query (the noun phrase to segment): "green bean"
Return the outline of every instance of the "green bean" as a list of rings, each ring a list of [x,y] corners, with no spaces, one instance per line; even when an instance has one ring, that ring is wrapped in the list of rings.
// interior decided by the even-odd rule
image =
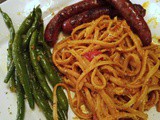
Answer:
[[[59,72],[59,71],[55,66],[52,61],[52,56],[50,47],[48,46],[44,39],[44,27],[43,22],[40,26],[40,30],[38,40],[40,41],[38,41],[41,46],[42,44],[44,51],[44,55],[45,53],[49,61],[52,65],[54,67],[55,71]]]
[[[4,80],[5,83],[9,83],[8,82],[13,74],[14,74],[15,68],[13,61],[10,63],[10,64],[7,74]]]
[[[27,74],[27,70],[25,64],[29,64],[27,63],[25,63],[23,56],[22,40],[22,36],[28,31],[32,24],[34,19],[34,14],[32,11],[29,16],[25,19],[19,28],[15,36],[14,41],[12,47],[13,48],[12,53],[14,62],[18,77],[23,87],[29,103],[30,108],[34,109],[34,102],[31,89],[30,88],[29,75]]]
[[[45,116],[47,120],[53,120],[52,113],[52,109],[51,109],[47,100],[41,96],[42,92],[41,94],[40,88],[39,88],[37,83],[34,83],[34,86],[37,88],[33,89],[33,91],[34,97],[38,106],[42,109]]]
[[[49,80],[49,81],[53,87],[57,84],[61,82],[62,81],[60,77],[56,71],[54,70],[52,66],[49,62],[45,55],[43,53],[41,48],[39,51],[38,49],[38,55],[40,56],[38,56],[40,60],[40,63],[45,72],[45,73],[47,76]],[[57,92],[57,96],[59,104],[59,105],[61,108],[61,109],[66,111],[67,113],[68,109],[68,101],[66,96],[64,92],[61,87],[58,87]]]
[[[58,116],[59,120],[68,120],[68,116],[67,116],[65,111],[60,108],[58,104],[57,108],[58,106],[57,113],[58,111]]]
[[[43,89],[47,95],[50,100],[52,101],[52,92],[50,88],[47,83],[46,79],[43,73],[43,71],[41,67],[38,62],[38,58],[36,50],[38,37],[38,33],[37,30],[36,31],[35,30],[33,34],[32,34],[29,48],[30,52],[31,62],[34,70],[39,81],[39,82],[41,85]]]
[[[24,91],[18,77],[16,71],[15,73],[16,86],[17,100],[17,113],[16,120],[23,120],[24,119],[25,109],[24,93]]]
[[[33,24],[29,30],[28,30],[27,34],[24,39],[22,45],[23,43],[22,47],[23,45],[23,50],[26,50],[29,42],[30,37],[33,32],[36,28],[38,24],[39,16],[40,16],[42,15],[37,16],[39,15],[36,15],[35,20]],[[9,81],[12,76],[12,75],[14,72],[15,67],[14,64],[13,60],[10,64],[10,66],[7,73],[6,77],[4,81],[6,83]],[[10,46],[11,44],[12,44],[11,42]],[[12,47],[8,47],[10,48]],[[10,57],[12,57],[11,55]]]
[[[30,76],[30,79],[33,92],[33,95],[37,104],[43,112],[47,120],[53,120],[52,113],[52,109],[51,109],[49,104],[46,98],[46,96],[41,86],[40,87],[36,77],[32,67],[31,65],[30,56],[28,52],[25,52],[24,55],[24,57],[26,61],[28,64],[26,64],[27,71]]]
[[[47,57],[49,61],[52,65],[54,67],[55,71],[57,71],[59,73],[59,71],[56,66],[53,64],[53,61],[52,61],[52,53],[51,53],[51,48],[47,45],[46,41],[44,40],[44,25],[42,21],[42,24],[40,25],[40,31],[39,30],[38,43],[39,43],[39,45],[43,46],[43,49],[44,49],[44,53]],[[43,20],[42,20],[43,21]]]
[[[44,51],[45,51],[50,62],[52,63],[52,56],[50,48],[47,44],[44,39],[44,27],[43,22],[40,26],[40,30],[38,38],[39,41],[37,42],[41,43],[44,49]]]
[[[28,47],[30,40],[30,38],[32,34],[38,26],[41,19],[40,19],[42,14],[41,10],[38,6],[35,10],[35,18],[33,23],[31,27],[28,31],[24,40],[23,41],[22,45],[24,50],[25,51]]]
[[[12,62],[13,57],[12,59],[12,46],[14,39],[15,34],[15,30],[11,19],[8,14],[2,11],[0,7],[0,11],[4,20],[5,23],[10,32],[10,39],[8,44],[8,48],[7,63],[7,69],[10,71],[12,66],[14,66],[11,64],[15,64]],[[8,72],[6,77],[8,80],[5,80],[6,84],[7,82],[8,81],[9,81],[9,79],[11,80],[10,85],[10,90],[13,92],[15,92],[15,81],[13,73],[14,73],[14,69],[12,69],[12,71],[13,72]]]
[[[41,24],[40,29],[39,38],[38,36],[39,43],[40,41],[42,45],[44,50],[43,51],[44,55],[46,51],[47,55],[44,56],[46,56],[45,59],[41,60],[40,58],[40,63],[44,70],[47,75],[48,79],[53,87],[58,83],[61,82],[61,79],[57,73],[57,70],[53,70],[54,68],[54,66],[50,64],[54,63],[52,61],[52,57],[51,52],[49,47],[44,40],[43,34],[43,30],[44,28],[43,24]],[[63,88],[58,88],[57,93],[58,100],[61,105],[58,106],[58,109],[61,114],[59,116],[67,117],[68,107],[68,102],[66,97],[62,89]],[[46,63],[48,66],[50,67],[46,67]],[[63,114],[62,116],[63,111],[65,114],[65,115]],[[64,112],[65,109],[66,112]],[[51,69],[48,69],[49,68]]]
[[[35,14],[35,13],[34,9],[23,22],[20,26],[17,32],[18,33],[21,35],[22,35],[26,34],[28,30],[29,30],[33,23]]]
[[[8,61],[7,59],[8,69],[9,67],[9,66],[12,60],[12,46],[14,39],[15,34],[15,30],[11,19],[8,14],[2,11],[0,7],[0,11],[3,17],[5,23],[10,32],[10,38],[8,46],[8,59],[7,57]]]
[[[38,47],[37,46],[37,51],[39,59],[39,61],[42,67],[45,72],[45,73],[47,76],[49,81],[53,87],[57,84],[62,81],[60,77],[54,70],[52,66],[49,61],[45,55],[45,54],[42,48]]]
[[[36,75],[39,81],[39,82],[41,85],[43,89],[47,95],[50,100],[52,101],[52,93],[46,81],[47,81],[44,75],[43,76],[43,71],[40,65],[39,64],[37,53],[36,49],[37,37],[38,33],[39,32],[35,31],[32,36],[31,38],[30,45],[30,52],[31,62]],[[66,119],[65,115],[64,115],[62,110],[60,110],[58,111],[59,119],[60,120],[66,120]]]

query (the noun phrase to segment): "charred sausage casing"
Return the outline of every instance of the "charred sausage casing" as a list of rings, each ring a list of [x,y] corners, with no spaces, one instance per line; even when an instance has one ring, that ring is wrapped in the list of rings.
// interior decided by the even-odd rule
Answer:
[[[62,27],[63,22],[72,16],[82,12],[90,9],[93,8],[99,7],[101,4],[98,3],[93,1],[91,2],[82,1],[77,3],[76,3],[72,5],[66,7],[57,13],[50,21],[45,30],[45,32],[44,36],[47,43],[52,46],[57,41],[59,33]]]
[[[79,25],[83,24],[84,23],[90,22],[95,19],[101,16],[102,15],[107,15],[105,14],[109,15],[113,15],[115,16],[117,15],[117,11],[116,11],[109,7],[99,7],[101,8],[97,8],[89,10],[86,11],[76,15],[70,18],[63,23],[63,32],[68,34],[72,32],[73,29]]]
[[[151,36],[151,32],[147,24],[144,19],[138,12],[134,7],[132,3],[128,0],[106,0],[115,7],[115,10],[116,8],[119,12],[132,28],[134,28],[134,29],[140,38],[142,42],[143,46],[146,46],[150,44],[152,40]]]

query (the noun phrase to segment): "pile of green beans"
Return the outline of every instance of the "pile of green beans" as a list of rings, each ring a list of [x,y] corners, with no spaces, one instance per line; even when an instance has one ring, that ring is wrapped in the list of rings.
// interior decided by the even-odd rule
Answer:
[[[8,28],[10,32],[10,38],[8,46],[7,69],[8,71],[4,81],[5,83],[9,83],[11,92],[16,92],[17,98],[17,116],[16,120],[23,120],[25,115],[25,97],[28,101],[29,105],[31,109],[34,109],[35,102],[43,112],[47,120],[53,120],[52,113],[53,95],[52,90],[54,86],[62,81],[57,70],[55,70],[54,66],[51,59],[51,53],[50,49],[46,43],[43,36],[44,32],[44,27],[43,23],[42,14],[40,7],[34,8],[32,12],[25,19],[20,26],[16,34],[11,18],[7,14],[0,9],[0,11],[4,19],[4,21]],[[68,115],[68,100],[63,90],[60,86],[57,91],[58,105],[58,115],[59,120],[67,120],[68,118],[67,113]]]

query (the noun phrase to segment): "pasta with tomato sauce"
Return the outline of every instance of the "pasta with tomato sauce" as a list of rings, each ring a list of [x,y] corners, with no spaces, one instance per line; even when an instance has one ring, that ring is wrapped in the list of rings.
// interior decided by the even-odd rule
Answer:
[[[153,43],[149,46],[143,47],[140,39],[130,28],[125,20],[120,20],[116,17],[113,19],[106,15],[105,15],[91,22],[83,24],[75,28],[72,32],[70,36],[55,45],[53,52],[52,58],[55,65],[63,75],[63,83],[57,84],[54,88],[54,100],[53,109],[54,111],[53,116],[55,120],[58,118],[57,111],[57,105],[56,90],[58,86],[62,86],[67,90],[69,102],[72,110],[80,119],[107,120],[119,120],[128,119],[137,120],[141,119],[143,120],[147,120],[148,116],[144,111],[148,110],[152,107],[156,105],[157,107],[157,111],[160,111],[160,59],[160,47]]]

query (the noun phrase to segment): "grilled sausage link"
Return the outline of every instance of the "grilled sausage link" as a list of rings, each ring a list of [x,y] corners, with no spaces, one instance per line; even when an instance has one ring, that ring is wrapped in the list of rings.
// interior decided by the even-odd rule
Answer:
[[[152,40],[151,36],[151,32],[147,24],[144,19],[134,7],[132,3],[128,0],[107,0],[110,4],[114,6],[119,12],[128,23],[131,27],[133,27],[136,32],[140,38],[142,42],[143,46],[146,46],[150,44]]]
[[[103,7],[101,7],[85,11],[86,12],[81,13],[71,17],[72,18],[67,19],[63,24],[63,32],[68,34],[72,32],[73,29],[79,25],[83,24],[84,23],[90,22],[95,19],[101,16],[102,15],[109,15],[112,17],[110,18],[117,16],[121,17],[118,12],[117,10],[113,9],[113,7],[107,6]],[[134,6],[143,17],[145,16],[145,9],[140,5],[134,4]]]
[[[76,15],[70,18],[63,23],[63,32],[68,34],[72,32],[73,29],[79,25],[83,24],[84,23],[90,22],[95,19],[101,16],[102,15],[113,15],[111,16],[115,15],[113,16],[117,15],[117,11],[116,11],[109,7],[99,7],[101,8],[97,8],[89,10],[86,11]]]
[[[95,8],[100,6],[100,4],[94,1],[90,2],[83,1],[76,3],[72,5],[66,7],[57,13],[50,21],[45,30],[45,35],[44,33],[45,39],[50,45],[54,45],[54,42],[55,44],[58,38],[59,33],[62,27],[63,22],[72,16],[82,12],[88,10],[92,8]]]
[[[134,4],[134,7],[142,17],[144,17],[146,13],[146,11],[142,6],[138,4]]]

